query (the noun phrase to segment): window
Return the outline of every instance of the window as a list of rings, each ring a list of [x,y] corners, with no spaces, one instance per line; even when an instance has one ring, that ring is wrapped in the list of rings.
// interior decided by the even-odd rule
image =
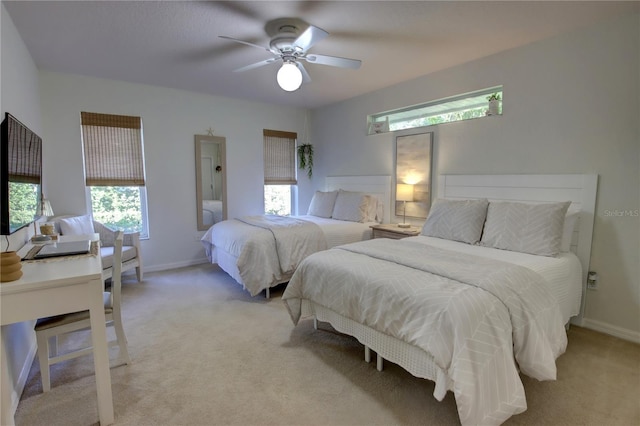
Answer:
[[[421,127],[482,117],[495,114],[489,112],[489,98],[494,94],[498,99],[498,115],[502,115],[502,86],[499,86],[418,105],[371,115],[368,116],[368,133],[372,134]]]
[[[90,203],[89,207],[94,219],[114,229],[140,232],[142,238],[148,238],[148,227],[143,148],[143,131],[140,117],[81,112],[81,118],[86,186]]]
[[[290,215],[292,212],[292,185],[297,185],[296,172],[296,147],[297,134],[292,132],[285,132],[265,129],[263,132],[264,146],[264,193],[265,213],[269,214]]]

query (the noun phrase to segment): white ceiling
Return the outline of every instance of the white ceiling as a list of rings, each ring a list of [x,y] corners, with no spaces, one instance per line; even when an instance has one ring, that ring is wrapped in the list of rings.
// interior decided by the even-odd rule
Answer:
[[[256,1],[252,2],[124,1],[3,1],[39,69],[134,82],[278,104],[312,108],[326,105],[469,61],[639,10],[640,1],[612,2],[494,1]],[[309,50],[313,53],[359,59],[363,62],[359,71],[309,64],[305,66],[313,80],[295,92],[287,93],[278,88],[275,79],[278,66],[274,64],[241,73],[233,73],[234,69],[269,58],[268,52],[219,38],[222,34],[268,47],[269,39],[264,30],[266,21],[283,17],[295,17],[328,31],[330,35]]]

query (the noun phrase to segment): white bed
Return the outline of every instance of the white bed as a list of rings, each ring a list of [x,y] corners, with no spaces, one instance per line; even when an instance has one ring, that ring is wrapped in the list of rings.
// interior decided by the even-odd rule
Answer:
[[[382,370],[382,360],[387,359],[401,366],[415,376],[436,382],[434,396],[440,401],[450,389],[456,398],[460,420],[464,424],[499,424],[527,407],[519,372],[543,381],[556,378],[555,360],[566,348],[565,326],[571,318],[580,321],[589,261],[597,179],[595,175],[440,175],[438,197],[456,201],[487,198],[489,207],[481,228],[483,246],[427,236],[413,237],[398,241],[375,240],[339,247],[310,256],[301,263],[282,296],[295,323],[307,316],[330,323],[336,330],[354,336],[365,345],[365,360],[370,361],[370,347],[378,354],[378,369]],[[571,202],[568,209],[577,219],[573,232],[563,236],[562,250],[555,256],[492,248],[491,234],[502,202],[558,203],[566,200]],[[428,234],[439,228],[430,225]]]
[[[211,227],[202,238],[207,256],[212,263],[216,263],[226,272],[254,296],[263,291],[268,299],[270,294],[270,288],[289,280],[299,259],[294,259],[293,267],[284,267],[281,263],[282,254],[278,256],[278,249],[282,249],[276,242],[273,230],[253,226],[242,221],[248,219],[260,220],[257,216],[250,218],[238,218],[220,222]],[[320,242],[315,248],[305,245],[304,248],[310,252],[352,242],[370,239],[372,235],[370,225],[384,221],[385,217],[389,218],[390,176],[338,176],[326,178],[324,191],[346,191],[362,193],[375,198],[377,203],[373,216],[362,222],[335,219],[312,215],[294,216],[293,218],[311,222],[317,225],[321,231]],[[293,243],[302,247],[301,242]]]

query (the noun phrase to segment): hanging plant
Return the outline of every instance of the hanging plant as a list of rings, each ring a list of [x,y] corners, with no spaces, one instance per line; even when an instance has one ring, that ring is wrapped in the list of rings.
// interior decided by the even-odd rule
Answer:
[[[300,169],[307,169],[307,173],[309,178],[313,177],[312,176],[313,160],[313,144],[303,144],[298,146],[297,150],[298,156],[298,164]]]

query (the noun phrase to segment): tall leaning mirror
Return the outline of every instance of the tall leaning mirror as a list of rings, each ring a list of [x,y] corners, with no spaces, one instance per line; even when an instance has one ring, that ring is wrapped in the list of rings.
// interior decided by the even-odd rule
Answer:
[[[226,175],[225,138],[219,136],[195,135],[195,154],[197,214],[197,229],[201,231],[207,230],[214,224],[227,218]]]

